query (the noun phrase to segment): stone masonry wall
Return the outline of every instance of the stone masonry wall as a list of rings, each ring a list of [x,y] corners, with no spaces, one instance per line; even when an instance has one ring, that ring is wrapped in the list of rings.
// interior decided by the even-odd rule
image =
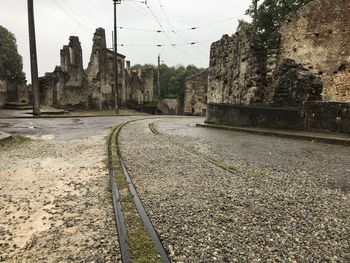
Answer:
[[[185,89],[184,112],[185,115],[206,115],[207,103],[208,81],[208,70],[204,70],[204,71],[189,77],[185,81]]]
[[[350,0],[315,0],[300,9],[284,23],[280,29],[281,43],[279,54],[277,60],[277,67],[286,58],[295,60],[296,63],[300,63],[311,72],[320,76],[323,83],[323,96],[324,100],[329,101],[350,102]]]
[[[46,73],[44,77],[39,78],[40,88],[40,100],[42,105],[49,106],[54,106],[62,108],[88,108],[88,81],[83,67],[82,50],[80,42],[78,37],[72,36],[69,39],[69,44],[64,46],[63,47],[60,52],[61,60],[61,66],[56,67],[52,73]]]
[[[247,31],[241,31],[232,36],[224,35],[221,40],[213,43],[211,47],[210,58],[209,76],[208,97],[208,103],[250,104],[262,102],[264,91],[264,79],[265,66],[263,62],[263,50],[258,41],[253,41],[252,34]]]
[[[154,74],[153,69],[150,69],[143,71],[141,69],[137,69],[129,72],[127,70],[127,82],[128,92],[127,90],[128,98],[128,105],[139,105],[155,103],[157,102],[157,98],[155,95],[156,91],[154,87]]]
[[[88,79],[90,99],[94,107],[101,108],[112,107],[114,104],[114,100],[112,92],[114,84],[114,52],[108,49],[107,48],[105,30],[102,28],[97,28],[94,34],[92,50],[88,67],[86,71]],[[126,102],[125,66],[125,56],[119,54],[117,55],[119,80],[118,78],[118,98],[119,104],[125,104]]]

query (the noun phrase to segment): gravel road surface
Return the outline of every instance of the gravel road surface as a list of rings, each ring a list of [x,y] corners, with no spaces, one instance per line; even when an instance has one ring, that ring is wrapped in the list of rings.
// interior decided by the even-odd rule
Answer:
[[[227,131],[196,128],[194,123],[203,121],[203,119],[188,118],[175,120],[158,120],[154,125],[164,135],[154,135],[148,127],[149,121],[141,121],[127,125],[121,132],[121,150],[130,173],[147,210],[174,262],[350,262],[350,207],[349,198],[350,148],[346,147],[247,134]],[[230,168],[230,172],[222,169],[197,155],[198,152],[215,159]]]

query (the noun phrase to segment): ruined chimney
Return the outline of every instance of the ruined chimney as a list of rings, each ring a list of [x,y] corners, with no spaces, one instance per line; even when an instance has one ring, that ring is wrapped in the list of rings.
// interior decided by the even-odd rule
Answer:
[[[81,44],[79,40],[79,37],[75,36],[70,36],[69,41],[69,48],[70,64],[79,67],[83,67],[83,61]]]
[[[69,52],[69,48],[66,44],[60,51],[61,62],[61,66],[63,71],[66,72],[68,71],[68,67],[70,63]]]

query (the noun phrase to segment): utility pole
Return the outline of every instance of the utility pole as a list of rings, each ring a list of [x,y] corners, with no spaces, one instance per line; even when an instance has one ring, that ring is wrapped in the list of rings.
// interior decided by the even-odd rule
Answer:
[[[34,17],[34,15],[33,0],[27,0],[28,10],[28,14],[29,36],[30,50],[31,72],[32,87],[33,99],[33,114],[34,116],[38,116],[41,114],[40,109],[39,82],[38,75],[37,55],[36,48],[35,28]]]
[[[160,77],[160,66],[161,62],[160,53],[158,56],[158,84],[157,82],[158,86],[158,100],[160,103],[161,97],[161,92]]]
[[[114,93],[114,105],[116,114],[119,114],[118,101],[119,80],[118,71],[118,60],[117,38],[117,12],[116,5],[121,3],[121,0],[113,0],[114,4],[114,91],[111,93]]]

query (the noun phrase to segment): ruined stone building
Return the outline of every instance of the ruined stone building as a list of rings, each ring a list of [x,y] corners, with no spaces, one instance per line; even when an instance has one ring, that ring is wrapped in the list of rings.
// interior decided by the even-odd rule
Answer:
[[[297,64],[301,64],[308,70],[321,78],[323,85],[322,98],[327,101],[350,102],[350,0],[315,0],[302,8],[285,22],[279,30],[280,36],[279,47],[275,55],[275,60],[270,61],[270,72],[275,67],[279,67],[285,59],[293,59]]]
[[[40,103],[46,106],[82,108],[88,108],[88,81],[83,66],[82,50],[79,38],[75,36],[71,36],[69,39],[69,44],[64,46],[60,51],[61,65],[55,68],[54,72],[45,74],[45,76],[39,79],[40,87]]]
[[[6,69],[0,61],[0,108],[4,107],[6,104],[10,104],[15,102],[18,103],[24,103],[24,104],[28,103],[28,92],[26,86],[26,81],[24,77],[15,78],[11,77],[8,76],[8,73]]]
[[[141,69],[131,70],[130,67],[130,63],[127,63],[127,101],[130,106],[156,103],[158,100],[155,87],[154,89],[154,74],[153,69],[147,69],[143,71]]]
[[[262,102],[262,96],[264,88],[264,83],[263,81],[264,75],[263,65],[260,60],[261,47],[255,47],[252,43],[252,36],[251,32],[241,31],[232,36],[224,35],[222,39],[212,44],[211,48],[209,72],[209,79],[208,102],[211,103],[249,104]]]
[[[93,38],[93,45],[89,64],[87,70],[86,69],[89,85],[89,94],[92,105],[91,106],[95,108],[101,108],[112,107],[114,103],[113,91],[114,81],[114,52],[108,49],[107,50],[105,31],[103,28],[97,28]],[[125,104],[126,102],[125,67],[124,69],[125,61],[125,56],[117,53],[118,77],[118,101],[120,105]]]
[[[236,125],[257,126],[284,128],[309,129],[349,132],[350,126],[350,37],[350,0],[314,0],[289,16],[279,29],[271,38],[266,47],[252,34],[251,30],[242,30],[231,36],[226,35],[211,46],[208,89],[208,122],[229,123]]]
[[[204,71],[189,77],[185,81],[185,89],[184,112],[185,115],[201,115],[206,116],[207,104],[208,80],[208,71],[204,69]]]
[[[40,97],[42,105],[53,106],[61,108],[70,108],[95,109],[112,108],[114,104],[114,59],[115,53],[111,50],[107,48],[105,32],[104,28],[98,28],[94,34],[92,50],[89,63],[85,71],[83,67],[82,50],[78,37],[70,37],[69,44],[61,49],[61,65],[57,67],[52,73],[46,73],[44,77],[40,78]],[[129,61],[125,61],[125,56],[117,53],[118,77],[118,106],[125,106],[129,104],[136,105],[140,105],[157,101],[153,84],[153,71],[142,72],[141,70],[131,71]],[[127,63],[127,68],[124,67]]]

